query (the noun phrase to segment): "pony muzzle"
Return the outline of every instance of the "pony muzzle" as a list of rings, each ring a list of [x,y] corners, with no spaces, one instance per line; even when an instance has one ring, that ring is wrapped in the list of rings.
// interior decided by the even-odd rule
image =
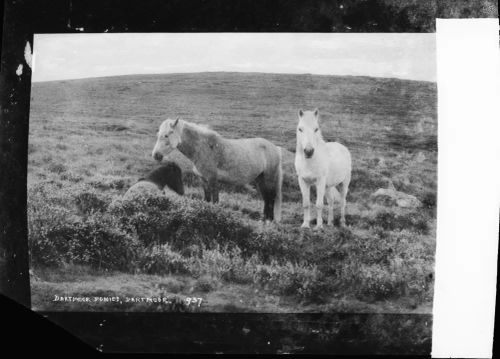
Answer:
[[[314,148],[310,147],[309,148],[305,148],[304,150],[304,154],[306,158],[311,158],[313,156],[314,152]]]
[[[163,158],[163,154],[162,154],[159,152],[153,152],[152,156],[156,161],[161,162]]]

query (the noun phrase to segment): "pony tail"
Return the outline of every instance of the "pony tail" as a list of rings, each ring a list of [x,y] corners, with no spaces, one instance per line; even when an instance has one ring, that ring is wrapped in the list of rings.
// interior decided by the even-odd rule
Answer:
[[[282,157],[282,149],[279,145],[278,149],[279,153],[279,158],[277,178],[276,189],[276,193],[274,205],[274,218],[275,222],[279,223],[281,221],[281,217],[282,207],[281,209],[282,201],[282,184],[283,180]]]

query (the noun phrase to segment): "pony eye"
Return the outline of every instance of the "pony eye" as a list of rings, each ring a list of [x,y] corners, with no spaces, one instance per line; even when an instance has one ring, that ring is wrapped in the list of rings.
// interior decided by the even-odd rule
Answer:
[[[303,132],[303,130],[301,128],[297,129],[301,132]]]
[[[316,132],[318,131],[318,128],[317,128],[313,131]]]

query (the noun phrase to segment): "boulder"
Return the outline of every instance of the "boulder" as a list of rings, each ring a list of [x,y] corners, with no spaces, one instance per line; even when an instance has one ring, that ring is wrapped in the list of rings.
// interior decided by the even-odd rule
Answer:
[[[424,153],[422,152],[418,152],[418,153],[415,157],[415,161],[419,163],[424,162],[426,159],[426,157]]]
[[[381,188],[379,189],[371,195],[372,199],[377,203],[385,205],[393,206],[397,206],[405,208],[415,208],[420,207],[423,205],[415,196],[398,191],[392,186],[392,188]]]

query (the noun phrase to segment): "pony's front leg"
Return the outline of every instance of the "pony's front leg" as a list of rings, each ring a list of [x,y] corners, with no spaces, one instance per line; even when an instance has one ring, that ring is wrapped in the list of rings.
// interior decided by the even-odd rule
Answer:
[[[209,185],[211,189],[212,201],[213,203],[217,203],[219,200],[219,190],[217,178],[213,178],[209,181]]]
[[[205,201],[210,202],[212,197],[212,194],[210,185],[208,180],[203,179],[203,183],[204,195]]]
[[[326,183],[326,177],[321,177],[323,178],[318,179],[316,183],[316,188],[317,196],[316,201],[317,217],[316,221],[317,223],[315,229],[322,229],[323,227],[323,223],[322,212],[324,204],[324,199]]]
[[[304,216],[304,220],[302,226],[301,224],[301,228],[309,228],[310,226],[310,185],[305,182],[301,177],[298,177],[299,186],[301,191],[303,202]]]

